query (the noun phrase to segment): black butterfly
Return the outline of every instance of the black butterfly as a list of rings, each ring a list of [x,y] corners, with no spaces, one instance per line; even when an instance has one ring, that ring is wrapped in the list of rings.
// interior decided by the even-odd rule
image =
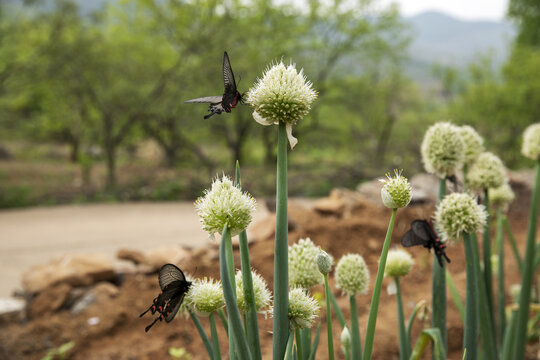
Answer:
[[[443,256],[449,264],[450,260],[445,253],[446,244],[442,243],[438,237],[431,224],[425,220],[414,220],[411,224],[411,229],[406,232],[400,241],[404,247],[409,247],[417,245],[422,245],[429,250],[433,248],[436,256],[441,267],[443,267]]]
[[[222,96],[215,96],[203,97],[186,101],[184,103],[210,103],[209,109],[210,113],[203,118],[207,119],[215,114],[220,114],[225,111],[225,112],[230,113],[232,108],[234,108],[239,102],[243,103],[243,96],[238,92],[233,72],[232,70],[227,52],[224,52],[223,65],[224,93]]]
[[[149,311],[153,314],[158,313],[160,314],[150,325],[145,328],[146,333],[158,320],[161,321],[164,319],[169,322],[174,318],[180,307],[184,298],[192,283],[186,280],[185,276],[181,270],[176,266],[172,264],[166,264],[159,270],[159,284],[162,291],[157,297],[153,299],[153,304],[139,316],[141,317]]]

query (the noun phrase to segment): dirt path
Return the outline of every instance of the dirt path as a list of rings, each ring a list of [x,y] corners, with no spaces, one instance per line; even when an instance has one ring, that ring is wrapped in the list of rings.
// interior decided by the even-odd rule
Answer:
[[[9,297],[20,284],[22,273],[32,266],[46,262],[63,254],[86,253],[106,253],[114,256],[117,250],[124,247],[142,250],[159,246],[180,244],[192,247],[202,246],[209,241],[206,233],[200,228],[199,220],[192,202],[179,203],[138,203],[77,205],[33,208],[20,210],[0,211],[0,297]],[[260,209],[255,216],[260,216],[266,210]]]

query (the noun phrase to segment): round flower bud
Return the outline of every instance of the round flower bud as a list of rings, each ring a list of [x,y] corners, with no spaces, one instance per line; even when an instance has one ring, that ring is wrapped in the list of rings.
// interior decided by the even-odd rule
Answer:
[[[331,256],[327,253],[326,252],[321,250],[317,256],[316,259],[316,263],[320,273],[324,275],[327,275],[331,270],[333,264],[333,260]]]
[[[386,265],[384,273],[385,277],[399,277],[407,275],[410,271],[413,264],[413,260],[411,255],[406,251],[402,249],[392,249],[388,252]]]
[[[204,316],[208,316],[213,312],[225,306],[225,302],[221,283],[212,279],[206,278],[194,280],[189,291],[186,295],[186,300],[199,315]]]
[[[369,270],[362,256],[355,254],[349,254],[342,257],[339,261],[336,267],[336,286],[349,295],[362,294],[367,292],[369,284]]]
[[[506,170],[500,158],[489,152],[484,152],[478,156],[476,160],[469,169],[467,176],[467,183],[474,189],[485,189],[498,187],[504,184],[506,177]]]
[[[524,156],[529,158],[533,160],[536,160],[540,158],[540,123],[536,123],[531,125],[527,127],[523,135],[523,142],[521,151]]]
[[[501,207],[506,210],[509,204],[515,199],[515,195],[507,181],[502,186],[495,188],[489,189],[489,200],[492,205],[496,207]]]
[[[380,179],[381,182],[385,184],[382,189],[381,192],[382,201],[385,206],[393,209],[406,207],[410,203],[412,196],[412,189],[410,184],[407,179],[401,175],[401,171],[395,170],[394,169],[395,177],[391,177],[389,173],[386,175],[388,179]]]
[[[343,351],[345,352],[345,349],[350,349],[351,340],[351,336],[347,326],[345,326],[342,331],[340,338]]]
[[[427,172],[435,174],[440,178],[444,178],[452,175],[462,166],[464,159],[465,146],[459,128],[452,124],[447,122],[441,122],[431,126],[427,131],[422,142],[421,147],[422,161]]]
[[[317,284],[322,283],[323,277],[319,270],[315,259],[320,252],[320,247],[316,246],[309,238],[305,239],[299,239],[298,242],[290,246],[288,250],[289,262],[289,282],[291,287],[301,287],[305,289],[308,289]]]
[[[312,89],[312,83],[307,80],[302,71],[297,72],[295,65],[291,64],[286,66],[281,62],[264,71],[263,78],[259,78],[255,84],[248,92],[247,97],[247,101],[254,109],[253,116],[256,121],[263,125],[268,125],[277,124],[281,121],[287,124],[287,134],[292,149],[298,141],[292,135],[292,126],[305,117],[311,108],[311,104],[317,97],[317,92]]]
[[[204,196],[197,199],[195,204],[203,229],[211,235],[222,232],[225,224],[227,224],[233,236],[237,235],[246,228],[252,220],[252,214],[256,207],[256,201],[248,192],[242,193],[241,189],[233,184],[233,182],[224,174],[221,180],[217,178],[213,182],[210,190],[205,190]]]
[[[265,313],[264,309],[270,306],[271,298],[271,294],[264,279],[252,269],[251,273],[252,275],[253,289],[255,301],[255,307],[257,312],[261,312]],[[241,270],[238,270],[235,277],[236,286],[237,304],[240,311],[244,312],[246,309],[246,304],[244,295],[243,280]]]
[[[461,236],[463,232],[468,233],[474,233],[481,230],[485,224],[487,215],[484,205],[478,205],[473,197],[465,193],[453,193],[444,197],[437,207],[435,215],[437,226],[444,240],[458,240]]]
[[[467,125],[459,127],[460,133],[464,142],[464,162],[467,164],[471,164],[476,158],[480,153],[484,152],[483,139],[476,131],[473,127]]]
[[[300,329],[311,328],[315,319],[317,316],[320,308],[318,302],[301,288],[292,288],[289,293],[289,302],[288,315],[292,328],[296,328]]]

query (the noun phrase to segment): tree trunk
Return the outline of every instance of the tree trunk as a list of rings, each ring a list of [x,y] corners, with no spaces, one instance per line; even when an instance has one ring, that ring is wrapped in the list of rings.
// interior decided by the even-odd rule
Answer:
[[[75,138],[71,139],[70,146],[70,162],[75,163],[77,163],[79,161],[80,149],[80,144],[79,139]]]
[[[107,166],[107,171],[106,190],[110,192],[115,193],[116,189],[116,145],[114,140],[113,131],[113,125],[112,120],[110,116],[106,115],[103,120],[104,121],[105,143],[106,160]]]

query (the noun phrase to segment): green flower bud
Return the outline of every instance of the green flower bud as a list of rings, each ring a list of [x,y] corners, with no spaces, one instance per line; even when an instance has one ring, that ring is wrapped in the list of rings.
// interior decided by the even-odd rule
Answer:
[[[410,271],[413,264],[413,260],[411,255],[406,251],[402,249],[390,249],[387,256],[387,261],[384,274],[387,277],[399,277],[407,275]]]
[[[246,228],[252,220],[252,214],[255,210],[256,206],[256,201],[248,192],[243,193],[225,174],[221,179],[215,179],[210,190],[205,190],[204,196],[197,199],[195,204],[203,229],[211,235],[222,232],[225,224],[227,224],[233,236],[237,235]]]
[[[518,303],[521,290],[521,284],[515,283],[517,284],[512,284],[510,288],[510,295],[513,303]]]
[[[271,298],[271,294],[264,279],[252,269],[251,273],[252,275],[253,289],[255,300],[255,306],[257,312],[265,313],[267,312],[262,310],[270,306]],[[246,309],[246,304],[244,295],[243,280],[241,270],[238,270],[235,277],[236,287],[237,301],[238,307],[243,313]]]
[[[469,169],[467,176],[467,183],[474,189],[485,189],[498,187],[504,184],[506,177],[506,170],[500,158],[489,152],[484,152],[478,156],[476,160]]]
[[[444,240],[458,240],[461,236],[463,232],[470,233],[474,233],[481,230],[485,224],[487,215],[486,211],[484,206],[478,204],[473,197],[468,194],[462,193],[453,193],[444,197],[437,207],[435,215],[437,226]]]
[[[502,186],[495,188],[489,189],[489,199],[491,204],[496,207],[502,207],[505,211],[510,203],[515,199],[515,195],[507,181]]]
[[[326,275],[330,272],[333,264],[333,260],[331,256],[327,253],[326,252],[321,250],[317,256],[316,259],[316,263],[321,274]]]
[[[291,327],[300,329],[311,328],[315,319],[317,316],[320,308],[318,302],[301,288],[292,288],[289,293],[289,301],[288,316],[290,321]]]
[[[521,151],[524,156],[533,160],[536,160],[540,158],[540,123],[536,123],[531,125],[527,127],[523,135],[523,142]]]
[[[194,280],[189,291],[186,295],[186,302],[190,304],[197,313],[202,316],[208,316],[213,312],[225,306],[225,302],[221,283],[212,279],[206,278]]]
[[[444,178],[455,174],[458,169],[463,165],[465,149],[464,141],[461,135],[459,128],[452,124],[447,122],[440,122],[430,127],[425,134],[421,147],[422,158],[426,172],[435,174],[440,178]]]
[[[316,261],[316,257],[320,253],[321,249],[317,246],[308,238],[304,239],[301,239],[296,243],[290,246],[288,251],[289,257],[289,282],[291,287],[301,287],[305,289],[308,289],[315,285],[322,283],[323,277],[318,268]]]
[[[355,254],[349,254],[342,257],[339,261],[336,267],[336,286],[349,295],[363,294],[367,292],[369,284],[369,270],[362,256]]]
[[[317,97],[317,92],[312,89],[312,85],[305,77],[302,70],[298,73],[294,64],[286,66],[281,62],[264,71],[263,78],[259,78],[256,83],[248,92],[247,97],[247,101],[254,109],[253,118],[262,125],[268,125],[277,124],[281,121],[287,124],[287,134],[292,149],[298,141],[292,135],[292,126],[305,117],[311,108],[311,104]]]
[[[467,125],[459,127],[460,133],[464,142],[464,162],[467,164],[471,164],[476,158],[480,153],[484,152],[483,139],[476,131],[473,127]]]
[[[386,175],[387,179],[380,179],[381,182],[385,184],[382,189],[381,192],[382,201],[385,206],[393,209],[406,207],[410,203],[412,196],[412,189],[410,184],[407,179],[401,175],[401,171],[395,170],[394,169],[395,177],[392,178],[389,173]]]

